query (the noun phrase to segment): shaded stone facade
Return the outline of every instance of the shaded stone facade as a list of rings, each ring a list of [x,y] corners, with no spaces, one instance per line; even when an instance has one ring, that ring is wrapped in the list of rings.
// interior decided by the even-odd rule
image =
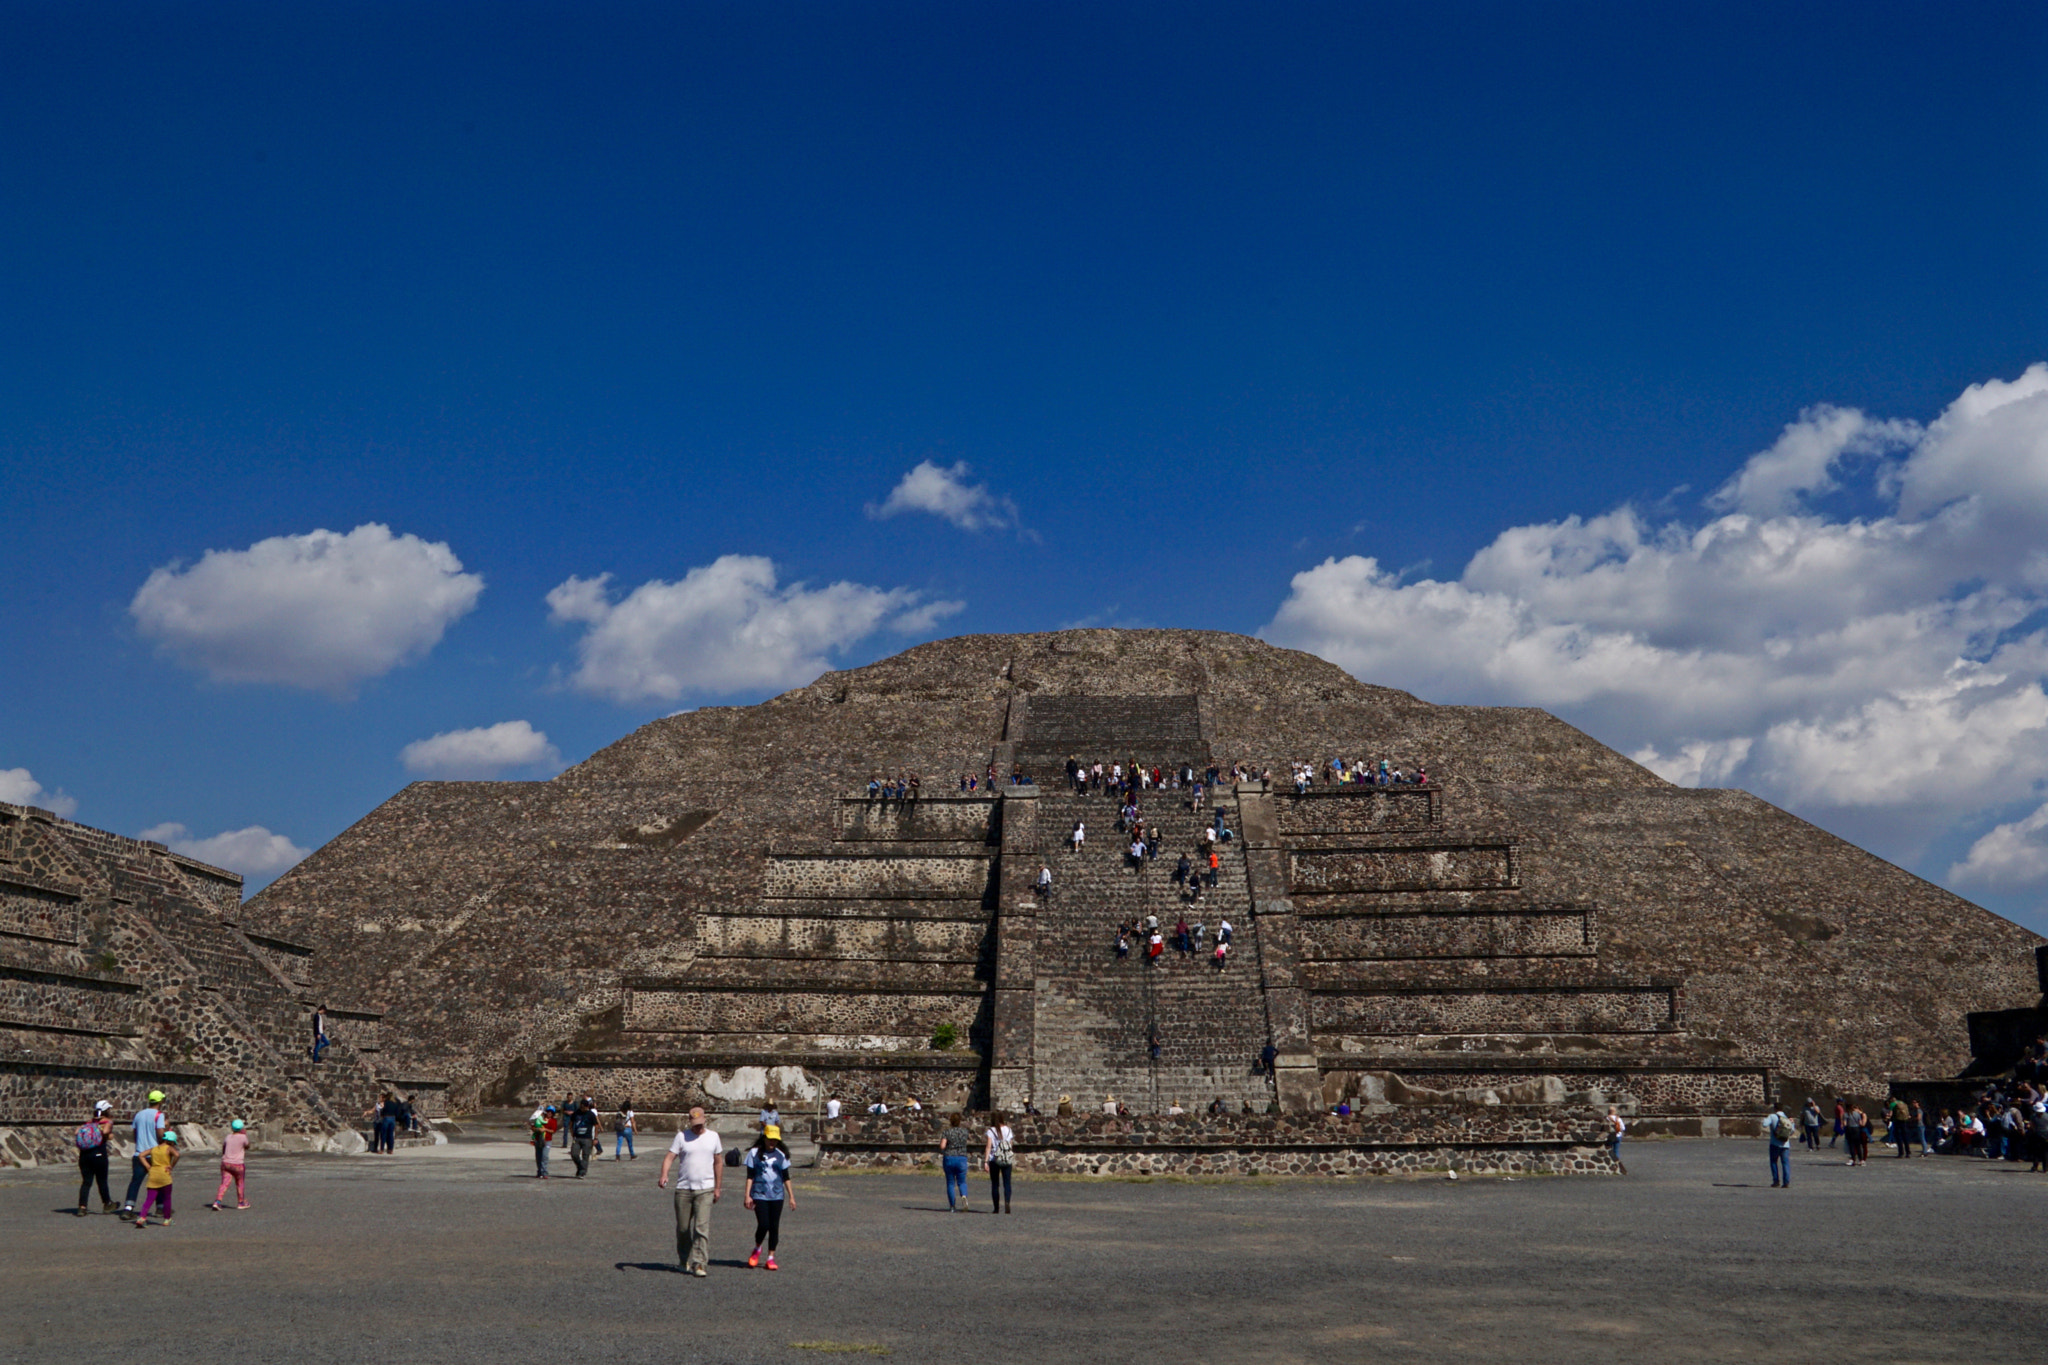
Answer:
[[[345,1128],[372,1096],[375,1010],[330,1011],[336,1045],[316,1069],[309,1056],[313,948],[274,936],[255,938],[239,928],[240,878],[152,843],[123,838],[34,808],[0,804],[0,1131],[9,1135],[0,1148],[17,1160],[68,1159],[70,1135],[99,1099],[111,1100],[124,1119],[154,1087],[167,1091],[169,1112],[198,1139],[239,1116],[264,1140],[318,1143]]]
[[[1199,632],[1092,630],[937,642],[745,708],[705,708],[655,721],[547,783],[414,783],[243,907],[246,926],[345,965],[352,996],[385,1002],[386,1066],[448,1076],[455,1107],[589,1090],[650,1109],[743,1108],[764,1094],[800,1113],[827,1096],[1050,1106],[1063,1093],[1085,1107],[1111,1093],[1143,1112],[1210,1101],[1301,1111],[1345,1098],[1411,1126],[1448,1094],[1481,1106],[1619,1107],[1639,1121],[1734,1132],[1772,1097],[1881,1093],[1889,1076],[1954,1074],[1967,1060],[1964,1011],[2032,1006],[2034,935],[1742,792],[1679,789],[1540,710],[1433,705],[1246,637]],[[1197,831],[1220,815],[1234,831],[1197,913],[1237,931],[1227,967],[1173,957],[1155,970],[1108,951],[1117,918],[1183,912],[1167,869]],[[1108,799],[1066,790],[1060,769],[1066,759],[1272,768],[1281,782],[1226,785],[1196,810],[1184,790],[1141,797],[1171,847],[1157,862],[1125,856]],[[1431,786],[1290,786],[1288,764],[1337,757],[1427,764]],[[918,801],[869,799],[869,777],[920,775]],[[957,778],[993,767],[1037,782],[962,795]],[[1268,1042],[1281,1054],[1271,1077],[1251,1065]],[[1069,852],[1074,820],[1089,821],[1085,850]],[[1056,874],[1050,901],[1032,887],[1046,865]]]

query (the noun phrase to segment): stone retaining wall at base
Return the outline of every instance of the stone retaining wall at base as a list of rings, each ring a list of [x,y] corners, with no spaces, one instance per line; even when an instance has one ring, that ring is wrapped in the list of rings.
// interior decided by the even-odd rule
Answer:
[[[1617,1171],[1600,1140],[1603,1118],[1592,1111],[1546,1107],[1446,1105],[1343,1117],[1320,1115],[1164,1115],[1032,1117],[1013,1119],[1018,1169],[1028,1172],[1105,1175],[1284,1175],[1421,1174],[1430,1172],[1599,1174]],[[819,1168],[908,1168],[935,1164],[940,1118],[896,1115],[820,1121],[815,1125]],[[974,1115],[968,1125],[979,1133],[987,1116]]]
[[[1563,1146],[1552,1148],[1352,1148],[1291,1151],[1277,1148],[1087,1152],[1018,1152],[1015,1169],[1020,1173],[1087,1175],[1261,1176],[1439,1175],[1449,1171],[1476,1175],[1521,1174],[1593,1175],[1617,1173],[1615,1163],[1603,1147]],[[938,1169],[936,1153],[846,1150],[820,1149],[818,1169]],[[977,1161],[971,1175],[983,1174]]]

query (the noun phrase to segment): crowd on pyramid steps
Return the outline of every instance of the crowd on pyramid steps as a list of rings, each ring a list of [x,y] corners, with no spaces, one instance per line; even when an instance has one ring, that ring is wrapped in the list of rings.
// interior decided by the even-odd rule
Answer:
[[[1318,770],[1313,763],[1297,762],[1291,764],[1292,781],[1297,794],[1305,793],[1317,784],[1319,776],[1322,784],[1334,786],[1357,785],[1428,785],[1430,781],[1425,766],[1418,761],[1410,771],[1395,766],[1389,758],[1381,758],[1375,767],[1371,760],[1332,757]]]
[[[81,1173],[76,1216],[85,1217],[90,1211],[90,1196],[96,1186],[103,1213],[112,1213],[140,1228],[148,1227],[153,1214],[158,1224],[168,1226],[173,1218],[174,1172],[185,1150],[168,1109],[165,1091],[152,1089],[125,1126],[132,1141],[130,1175],[124,1198],[117,1204],[110,1191],[110,1161],[115,1154],[116,1108],[109,1100],[97,1101],[89,1118],[72,1135]],[[249,1210],[246,1181],[250,1133],[245,1119],[232,1119],[219,1151],[219,1185],[207,1209],[221,1211],[230,1187],[235,1191],[237,1210]]]

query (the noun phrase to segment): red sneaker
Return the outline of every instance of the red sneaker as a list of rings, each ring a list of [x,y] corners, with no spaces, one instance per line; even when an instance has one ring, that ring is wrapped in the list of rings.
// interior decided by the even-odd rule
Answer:
[[[756,1247],[748,1259],[747,1264],[749,1268],[758,1268],[761,1262],[761,1253],[760,1248]]]
[[[770,1271],[776,1271],[780,1269],[771,1253],[766,1262],[766,1269]]]

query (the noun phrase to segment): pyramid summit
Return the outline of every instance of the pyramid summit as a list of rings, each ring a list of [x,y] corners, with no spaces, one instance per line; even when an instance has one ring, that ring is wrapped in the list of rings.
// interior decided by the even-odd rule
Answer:
[[[1712,1132],[1802,1093],[1880,1095],[1891,1076],[1953,1075],[1969,1061],[1964,1010],[2032,1007],[2037,936],[1741,791],[1680,789],[1540,709],[1435,705],[1245,635],[1173,630],[1076,630],[935,641],[747,707],[709,707],[655,720],[548,782],[419,782],[404,789],[241,908],[243,923],[316,950],[340,994],[381,1007],[385,1070],[445,1077],[454,1108],[590,1093],[653,1111],[774,1101],[797,1113],[840,1099],[1099,1109],[1107,1097],[1140,1114],[1213,1105],[1305,1112],[1344,1102],[1376,1114],[1446,1104],[1617,1106],[1655,1128]],[[1143,769],[1133,801],[1158,849],[1132,857],[1119,798],[1070,780],[1068,762]],[[1199,953],[1116,954],[1116,929],[1148,919],[1204,928]],[[1333,760],[1376,774],[1427,770],[1428,782],[1333,781]],[[1183,853],[1193,862],[1200,895],[1175,876]],[[1220,966],[1212,949],[1224,920],[1234,934]],[[1222,777],[1197,796],[1181,774]]]

